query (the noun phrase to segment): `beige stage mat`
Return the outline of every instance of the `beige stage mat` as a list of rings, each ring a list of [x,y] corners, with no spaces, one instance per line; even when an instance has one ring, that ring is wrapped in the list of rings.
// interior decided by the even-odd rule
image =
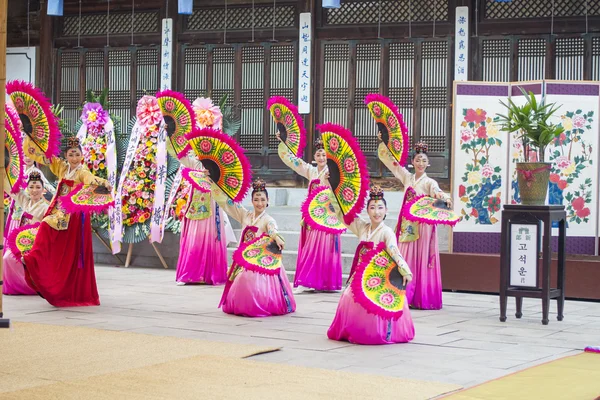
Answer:
[[[395,399],[428,399],[460,388],[454,385],[275,364],[241,359],[251,355],[274,350],[269,348],[119,332],[115,332],[86,328],[16,323],[11,331],[0,331],[0,399],[147,399],[304,399],[364,399],[389,397]]]

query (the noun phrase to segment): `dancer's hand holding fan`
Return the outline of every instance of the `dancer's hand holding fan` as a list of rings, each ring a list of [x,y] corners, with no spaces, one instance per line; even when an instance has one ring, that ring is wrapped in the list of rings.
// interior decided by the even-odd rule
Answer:
[[[379,94],[370,94],[365,97],[365,102],[373,118],[376,122],[382,140],[394,158],[401,166],[405,165],[408,154],[409,139],[408,138],[408,130],[404,122],[402,114],[398,110],[395,104],[388,98]]]
[[[270,98],[267,104],[267,108],[270,112],[276,125],[276,129],[280,139],[287,146],[294,156],[301,158],[303,153],[306,142],[306,132],[302,118],[299,114],[296,106],[283,97],[275,96]]]
[[[350,224],[365,206],[365,200],[369,186],[368,170],[366,160],[356,140],[350,131],[338,125],[328,123],[315,127],[320,131],[327,157],[327,162],[329,173],[329,183],[343,215],[346,224]]]
[[[251,165],[242,148],[230,137],[219,131],[214,130],[210,128],[204,128],[187,135],[187,138],[191,147],[207,171],[210,178],[232,201],[237,202],[242,201],[251,185]]]
[[[59,146],[61,134],[58,125],[56,116],[51,112],[51,104],[44,94],[38,89],[31,84],[23,81],[11,81],[6,84],[6,92],[10,97],[19,116],[22,125],[22,129],[26,136],[24,146],[26,155],[32,158],[40,160],[42,154],[46,159],[50,159],[58,154],[60,150]]]

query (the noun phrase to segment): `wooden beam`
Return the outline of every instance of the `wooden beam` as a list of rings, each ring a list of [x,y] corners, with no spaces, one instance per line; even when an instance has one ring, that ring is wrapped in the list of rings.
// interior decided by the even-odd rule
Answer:
[[[0,165],[4,166],[5,158],[4,150],[5,144],[5,123],[4,118],[5,96],[6,90],[5,86],[6,82],[6,54],[7,24],[7,6],[8,0],[0,0],[0,111],[0,136]],[[3,284],[2,280],[3,276],[3,259],[0,259],[0,319],[3,315],[2,292]],[[6,176],[6,172],[5,168],[0,168],[0,193],[4,193],[4,183]],[[0,213],[0,237],[4,237],[4,212]],[[4,248],[1,243],[0,248]]]
[[[39,52],[40,54],[39,73],[37,82],[37,86],[48,96],[52,97],[54,92],[53,89],[53,80],[54,72],[53,68],[54,64],[53,56],[54,50],[53,42],[54,34],[54,17],[49,16],[46,14],[47,10],[46,0],[42,0],[40,3],[40,48]],[[56,102],[56,98],[52,100]]]

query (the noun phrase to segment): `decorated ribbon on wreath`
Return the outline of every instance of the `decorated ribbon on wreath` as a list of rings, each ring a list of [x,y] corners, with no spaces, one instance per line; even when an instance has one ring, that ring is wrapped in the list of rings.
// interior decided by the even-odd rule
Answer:
[[[33,247],[34,241],[41,223],[37,223],[23,226],[14,230],[7,239],[8,245],[15,260],[20,261],[23,256]]]
[[[360,305],[369,313],[388,319],[396,320],[402,316],[404,305],[406,300],[405,291],[403,284],[403,278],[396,263],[386,250],[386,242],[381,242],[377,246],[361,257],[361,261],[357,267],[351,283],[352,292],[355,300]]]
[[[114,214],[121,213],[120,209],[117,210],[114,205],[114,200],[117,196],[117,163],[116,144],[114,128],[114,124],[108,112],[102,109],[101,105],[97,103],[88,103],[84,108],[82,115],[83,122],[77,134],[77,137],[83,145],[88,135],[88,128],[99,128],[103,130],[103,134],[106,145],[105,158],[107,173],[107,179],[112,188],[112,195],[113,203],[108,208],[109,221],[108,226],[109,240],[112,246],[121,247],[117,244],[115,224],[117,216]],[[106,122],[102,125],[95,126],[97,119],[99,113],[104,114],[106,118]],[[88,120],[94,122],[87,123]]]
[[[269,236],[265,232],[263,234],[247,242],[243,242],[233,254],[233,259],[236,264],[247,270],[268,275],[279,275],[282,262],[282,254],[276,242]]]

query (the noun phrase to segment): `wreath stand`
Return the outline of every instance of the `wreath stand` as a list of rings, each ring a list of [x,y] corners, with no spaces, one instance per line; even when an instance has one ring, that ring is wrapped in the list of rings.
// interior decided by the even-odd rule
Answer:
[[[153,242],[149,243],[151,244],[156,253],[160,260],[162,265],[165,269],[169,269],[168,265],[165,260],[161,253],[154,243]],[[127,268],[131,265],[130,264],[133,247],[133,243],[129,243],[126,259],[124,267]]]

